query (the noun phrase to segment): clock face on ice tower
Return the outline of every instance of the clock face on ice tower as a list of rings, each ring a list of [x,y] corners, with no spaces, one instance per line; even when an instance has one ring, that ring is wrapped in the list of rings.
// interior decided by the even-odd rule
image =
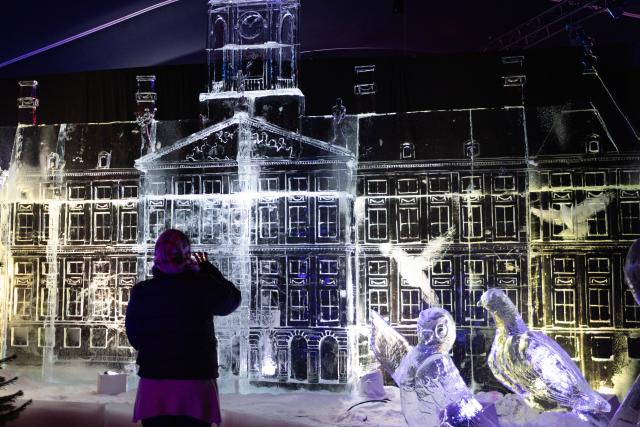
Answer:
[[[241,37],[247,40],[252,40],[256,38],[261,35],[265,26],[263,17],[258,12],[252,11],[248,11],[243,13],[239,18],[239,33]]]

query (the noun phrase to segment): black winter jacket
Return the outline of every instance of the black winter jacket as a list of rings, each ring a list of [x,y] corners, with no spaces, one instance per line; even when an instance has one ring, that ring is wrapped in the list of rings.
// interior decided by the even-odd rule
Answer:
[[[238,307],[241,301],[240,291],[230,282],[209,262],[201,264],[199,272],[186,272],[175,274],[166,274],[154,267],[153,278],[136,284],[131,291],[126,317],[126,332],[131,345],[138,351],[137,362],[139,366],[138,376],[145,378],[166,379],[209,379],[218,377],[217,352],[213,320],[213,315],[228,315]]]

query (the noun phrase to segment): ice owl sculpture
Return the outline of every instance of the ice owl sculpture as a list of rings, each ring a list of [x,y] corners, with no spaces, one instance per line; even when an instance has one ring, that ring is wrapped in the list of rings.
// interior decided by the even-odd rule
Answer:
[[[605,399],[591,389],[584,377],[570,357],[554,340],[540,332],[530,331],[523,321],[514,304],[503,291],[493,288],[483,293],[480,301],[482,305],[494,318],[497,330],[488,358],[488,364],[495,377],[509,389],[523,398],[529,405],[544,409],[562,407],[579,412],[610,412],[610,405]]]
[[[627,254],[624,266],[624,274],[626,282],[630,289],[636,302],[640,305],[640,239],[637,239],[631,246]]]
[[[446,407],[464,402],[464,411],[456,411],[457,415],[461,413],[467,422],[475,417],[483,408],[473,397],[449,355],[456,338],[456,328],[454,320],[446,310],[439,308],[431,308],[420,312],[417,327],[418,344],[412,348],[405,339],[382,319],[375,311],[371,311],[371,349],[383,367],[392,377],[400,389],[401,404],[404,415],[409,427],[418,427],[448,425],[456,425],[454,420],[441,420]]]

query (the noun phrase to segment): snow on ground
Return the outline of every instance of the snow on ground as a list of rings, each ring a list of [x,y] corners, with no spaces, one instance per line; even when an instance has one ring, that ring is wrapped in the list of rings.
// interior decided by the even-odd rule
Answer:
[[[223,394],[220,399],[223,410],[223,427],[247,426],[310,427],[336,426],[341,427],[385,427],[406,425],[401,411],[398,388],[385,386],[388,402],[368,402],[349,408],[368,399],[355,393],[334,393],[326,391],[293,391],[274,394],[262,392],[244,394],[236,393]],[[64,382],[59,380],[43,381],[39,370],[20,367],[10,367],[0,371],[0,375],[10,378],[15,374],[20,375],[17,383],[1,391],[2,395],[22,389],[27,397],[36,402],[16,422],[10,423],[8,427],[63,425],[67,427],[79,426],[129,427],[135,425],[130,422],[135,393],[135,377],[130,382],[131,390],[113,396],[96,394],[97,374],[106,370],[95,366],[82,368],[67,366],[57,366],[54,372],[54,378],[65,378]],[[516,396],[492,392],[478,394],[477,398],[485,404],[494,404],[502,427],[577,427],[590,425],[572,414],[557,412],[541,413],[528,407]],[[66,418],[61,418],[61,412],[66,412]],[[82,421],[73,422],[68,420],[74,419]]]

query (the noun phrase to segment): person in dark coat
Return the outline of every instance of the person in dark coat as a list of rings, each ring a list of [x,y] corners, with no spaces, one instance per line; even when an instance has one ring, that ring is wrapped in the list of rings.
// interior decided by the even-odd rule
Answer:
[[[241,292],[211,264],[206,253],[191,253],[190,243],[185,234],[177,230],[169,229],[162,233],[156,242],[153,272],[153,278],[136,284],[132,289],[126,315],[126,331],[130,343],[138,351],[137,360],[140,382],[135,403],[133,421],[141,420],[144,427],[177,426],[209,426],[213,423],[220,424],[221,420],[215,379],[218,377],[217,351],[213,317],[231,314],[241,303]]]

